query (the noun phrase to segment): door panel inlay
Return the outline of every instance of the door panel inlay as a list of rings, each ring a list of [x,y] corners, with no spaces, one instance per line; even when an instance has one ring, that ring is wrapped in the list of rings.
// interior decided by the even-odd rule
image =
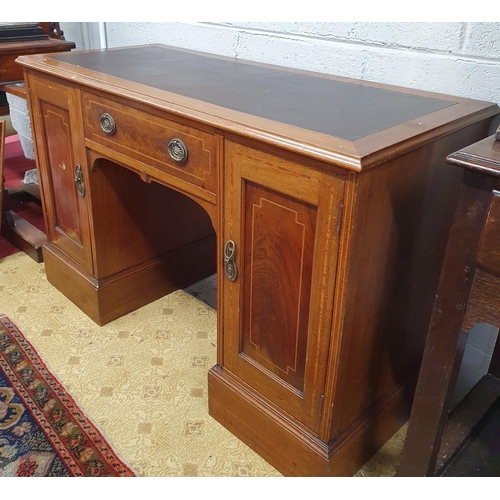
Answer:
[[[82,239],[79,208],[75,194],[75,185],[73,173],[74,166],[71,151],[71,135],[68,111],[46,103],[41,103],[48,147],[48,157],[53,185],[58,187],[54,191],[55,215],[55,229],[72,239],[76,244],[82,245]]]
[[[307,341],[308,309],[311,287],[311,267],[316,221],[316,208],[248,182],[245,186],[246,219],[244,225],[246,248],[244,258],[244,296],[249,299],[243,306],[243,330],[240,351],[299,390],[303,392]]]

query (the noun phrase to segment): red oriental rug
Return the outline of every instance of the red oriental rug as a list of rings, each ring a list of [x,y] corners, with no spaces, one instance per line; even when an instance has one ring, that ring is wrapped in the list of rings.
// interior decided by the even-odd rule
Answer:
[[[117,456],[101,434],[83,413],[62,386],[47,368],[33,347],[14,324],[5,315],[0,315],[0,477],[25,476],[53,477],[70,476],[103,477],[136,476]]]

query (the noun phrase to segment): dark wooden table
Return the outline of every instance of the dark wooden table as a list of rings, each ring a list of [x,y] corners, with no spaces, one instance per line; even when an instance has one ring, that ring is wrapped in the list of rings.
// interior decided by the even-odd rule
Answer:
[[[456,408],[450,413],[450,404],[469,331],[476,323],[488,323],[500,329],[500,141],[491,136],[448,156],[447,163],[465,168],[463,181],[442,269],[407,434],[399,476],[500,476],[500,342],[497,340],[489,370]],[[500,127],[495,136],[500,140]]]
[[[0,23],[0,83],[23,81],[23,68],[15,62],[16,58],[21,55],[47,53],[53,53],[69,51],[76,47],[75,43],[64,39],[64,35],[59,26],[59,23]]]

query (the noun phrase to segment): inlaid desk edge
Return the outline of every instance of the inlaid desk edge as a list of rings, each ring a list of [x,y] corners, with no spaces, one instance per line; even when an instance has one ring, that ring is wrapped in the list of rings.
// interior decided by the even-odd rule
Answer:
[[[36,70],[124,98],[132,100],[187,119],[192,119],[227,132],[233,133],[293,152],[322,162],[321,168],[339,167],[358,172],[365,171],[393,158],[413,150],[443,135],[499,113],[500,108],[493,103],[366,81],[232,58],[158,44],[153,45],[105,49],[110,51],[150,47],[158,47],[228,61],[233,61],[254,66],[381,89],[450,101],[451,105],[447,107],[352,141],[313,131],[238,111],[150,86],[71,64],[49,54],[21,56],[15,60],[27,69]],[[98,49],[89,52],[102,52]],[[415,134],[415,128],[420,132]]]

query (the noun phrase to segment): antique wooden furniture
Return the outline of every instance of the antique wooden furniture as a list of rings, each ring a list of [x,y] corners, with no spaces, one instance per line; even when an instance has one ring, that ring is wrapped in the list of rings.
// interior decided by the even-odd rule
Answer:
[[[64,39],[63,33],[60,29],[59,23],[12,23],[0,22],[0,83],[23,81],[23,68],[15,62],[16,58],[21,55],[30,54],[51,53],[67,51],[76,47],[75,43]]]
[[[450,415],[450,404],[468,333],[476,323],[488,323],[500,329],[500,141],[491,136],[481,141],[452,154],[447,158],[450,164],[463,167],[465,171],[436,296],[402,459],[398,475],[404,476],[461,475],[500,475],[500,351],[500,341],[497,340],[489,370]],[[483,451],[479,454],[471,432],[481,437]],[[495,432],[491,439],[485,437],[490,428]],[[471,468],[464,468],[468,462]]]
[[[69,51],[77,46],[74,42],[66,41],[58,23],[53,22],[35,23],[8,23],[2,22],[0,26],[0,92],[10,93],[19,97],[26,98],[25,86],[19,84],[23,79],[23,68],[15,62],[16,58],[21,55],[30,54],[51,53]],[[47,239],[44,233],[24,219],[11,209],[12,205],[10,199],[15,197],[19,201],[31,201],[40,202],[39,186],[29,185],[28,186],[5,191],[4,209],[0,214],[0,224],[3,236],[38,262],[42,261],[42,247]]]
[[[21,58],[28,88],[48,234],[44,255],[47,278],[99,324],[104,324],[164,294],[218,271],[218,363],[209,372],[209,410],[211,415],[286,475],[351,475],[407,420],[428,322],[461,172],[445,163],[446,155],[487,135],[491,118],[499,112],[497,105],[241,61],[155,45]]]
[[[3,173],[4,155],[4,148],[5,136],[6,124],[4,120],[0,120],[0,214],[2,214],[3,204],[4,179]]]

